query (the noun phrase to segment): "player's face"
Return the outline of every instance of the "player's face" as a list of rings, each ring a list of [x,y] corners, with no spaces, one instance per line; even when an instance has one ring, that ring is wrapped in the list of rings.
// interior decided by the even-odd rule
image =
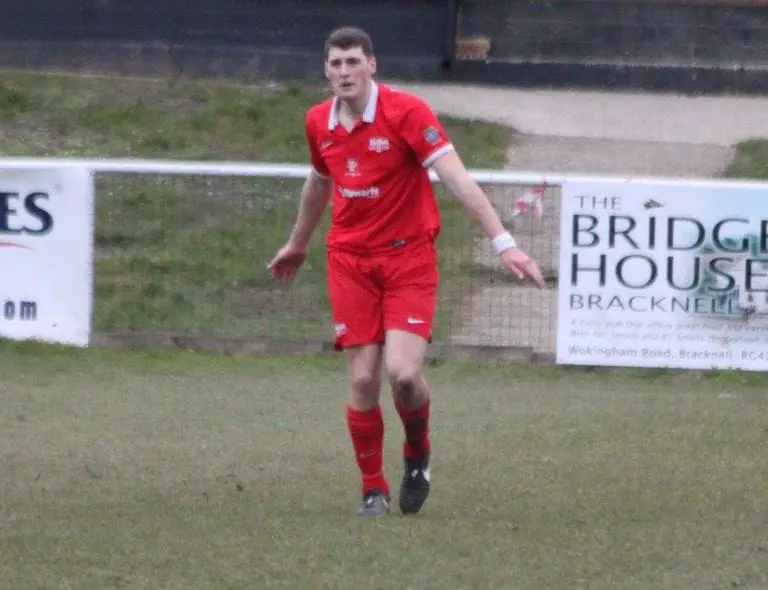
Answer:
[[[335,94],[342,100],[353,101],[360,99],[364,96],[368,88],[371,77],[375,74],[376,68],[375,57],[367,58],[361,48],[357,47],[342,49],[331,47],[325,63],[325,74],[331,85]]]

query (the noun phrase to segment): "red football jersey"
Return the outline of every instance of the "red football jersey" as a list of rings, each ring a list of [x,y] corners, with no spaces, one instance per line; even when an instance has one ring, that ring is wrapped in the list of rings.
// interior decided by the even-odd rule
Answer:
[[[331,98],[309,109],[305,121],[312,166],[319,175],[332,178],[334,185],[331,225],[326,241],[327,248],[365,254],[374,254],[436,238],[440,229],[440,215],[428,169],[437,158],[454,149],[437,117],[423,100],[413,95],[374,83],[365,112],[350,133],[338,121],[338,99]]]

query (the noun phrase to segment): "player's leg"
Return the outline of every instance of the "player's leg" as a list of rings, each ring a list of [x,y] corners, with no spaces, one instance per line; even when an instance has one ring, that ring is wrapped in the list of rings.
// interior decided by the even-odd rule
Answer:
[[[393,398],[405,430],[404,455],[404,472],[400,493],[400,508],[404,514],[418,513],[429,493],[430,487],[429,463],[431,450],[429,428],[431,393],[423,372],[428,343],[431,338],[436,302],[438,276],[436,255],[432,244],[428,244],[398,260],[393,260],[393,266],[386,282],[384,298],[386,339],[385,354],[385,365],[392,388]]]
[[[330,252],[328,258],[328,277],[329,295],[336,334],[335,348],[345,351],[348,383],[346,418],[349,433],[360,473],[363,499],[358,512],[362,515],[375,515],[389,512],[390,490],[383,471],[383,459],[384,423],[379,401],[380,396],[383,332],[380,297],[370,276],[369,270],[352,255]]]
[[[404,471],[400,489],[399,502],[401,511],[405,514],[413,514],[418,513],[426,500],[430,490],[430,475],[429,466],[431,446],[429,428],[431,393],[423,372],[424,360],[426,355],[427,341],[423,336],[414,333],[390,329],[387,333],[386,354],[385,359],[395,405],[404,427],[405,437],[403,448]]]
[[[383,469],[383,448],[385,427],[380,402],[382,351],[381,345],[376,344],[346,349],[347,367],[349,390],[346,415],[348,428],[361,477],[362,493],[362,502],[357,512],[361,515],[375,515],[389,512],[390,496],[390,488]]]

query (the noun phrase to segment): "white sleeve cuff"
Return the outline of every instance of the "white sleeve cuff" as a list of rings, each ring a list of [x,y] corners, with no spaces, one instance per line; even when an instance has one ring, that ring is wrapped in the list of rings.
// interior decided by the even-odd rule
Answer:
[[[453,144],[447,144],[437,149],[428,156],[422,163],[423,167],[427,168],[432,165],[435,161],[444,155],[454,150]]]

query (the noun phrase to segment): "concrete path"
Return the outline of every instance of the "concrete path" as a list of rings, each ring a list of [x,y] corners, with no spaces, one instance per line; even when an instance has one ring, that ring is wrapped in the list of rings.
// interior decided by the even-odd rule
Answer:
[[[462,117],[469,116],[506,125],[528,135],[606,139],[729,146],[748,138],[768,136],[768,97],[690,97],[667,94],[644,94],[604,92],[521,90],[475,86],[402,84],[392,84],[422,96],[440,113]]]
[[[768,98],[750,97],[689,97],[672,95],[502,89],[451,85],[395,84],[391,84],[424,97],[438,113],[498,123],[514,128],[520,133],[508,150],[507,168],[524,171],[546,173],[609,174],[675,177],[719,177],[733,156],[732,144],[757,137],[768,137]],[[556,289],[540,292],[532,288],[493,284],[478,278],[470,294],[466,294],[461,326],[454,327],[453,340],[459,344],[532,347],[538,353],[553,354],[555,347]],[[544,216],[540,219],[506,217],[505,221],[514,231],[522,245],[540,264],[547,274],[556,275],[559,243],[559,193],[557,187],[546,189]],[[502,214],[511,210],[514,202],[528,187],[488,187],[493,202]],[[499,268],[486,240],[479,239],[475,247],[475,263],[491,269]]]

